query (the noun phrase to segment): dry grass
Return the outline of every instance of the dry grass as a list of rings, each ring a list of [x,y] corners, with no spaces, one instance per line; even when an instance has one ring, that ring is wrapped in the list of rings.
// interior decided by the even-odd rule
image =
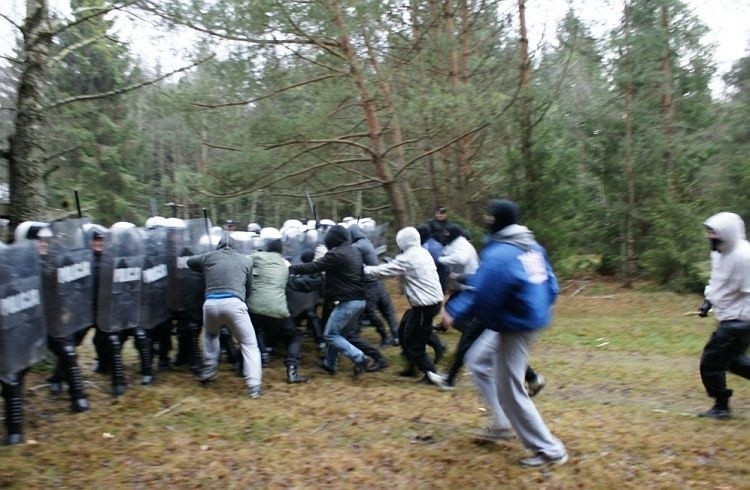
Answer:
[[[286,385],[280,358],[264,371],[266,394],[259,400],[246,399],[241,381],[223,364],[219,380],[202,388],[186,370],[159,373],[158,382],[150,387],[137,386],[136,361],[131,344],[126,346],[131,387],[119,403],[110,398],[108,379],[88,373],[92,355],[87,339],[82,354],[92,408],[87,414],[70,414],[66,397],[53,398],[43,386],[46,372],[32,372],[26,379],[26,445],[0,448],[0,487],[17,488],[380,488],[749,488],[750,384],[732,376],[734,419],[726,422],[698,419],[692,415],[710,405],[700,383],[697,366],[700,352],[714,321],[684,315],[697,307],[700,299],[645,290],[621,290],[607,283],[575,284],[567,288],[557,307],[556,324],[543,334],[535,349],[532,364],[547,377],[548,385],[535,401],[553,433],[565,442],[572,459],[564,466],[539,470],[522,469],[516,461],[526,453],[517,441],[477,446],[465,433],[485,423],[483,410],[468,376],[462,378],[456,391],[444,392],[397,376],[400,364],[397,348],[385,350],[393,365],[384,372],[366,375],[358,381],[351,380],[346,360],[335,377],[315,369],[312,343],[307,343],[301,372],[314,375],[308,385]],[[459,335],[451,331],[442,338],[453,346]],[[403,297],[394,293],[399,312],[404,310]],[[376,338],[370,328],[365,335]]]

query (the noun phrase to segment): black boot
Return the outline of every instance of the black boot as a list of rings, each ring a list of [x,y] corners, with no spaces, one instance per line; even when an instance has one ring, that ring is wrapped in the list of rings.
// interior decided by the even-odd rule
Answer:
[[[89,409],[88,404],[84,389],[83,381],[80,369],[77,362],[77,356],[75,346],[71,343],[66,343],[62,349],[62,358],[67,380],[69,387],[69,393],[71,401],[71,407],[74,412],[83,412]]]
[[[399,376],[404,377],[412,377],[416,376],[419,372],[414,364],[410,363],[409,363],[406,368],[398,373]]]
[[[154,379],[153,358],[152,342],[147,331],[142,328],[137,327],[135,331],[135,345],[139,353],[141,368],[141,385],[148,385],[152,384]]]
[[[3,396],[5,399],[5,417],[7,433],[4,443],[10,445],[18,444],[23,442],[23,434],[22,425],[23,413],[22,390],[22,376],[10,376],[7,382],[3,382]]]
[[[310,380],[309,378],[298,373],[298,365],[287,365],[287,382],[291,384],[292,383],[304,383]]]
[[[714,406],[709,410],[699,413],[698,416],[722,420],[731,419],[731,411],[728,404],[729,399],[731,396],[733,390],[725,390],[725,394],[720,397],[717,397]]]
[[[375,359],[373,363],[369,365],[366,369],[367,372],[374,372],[379,371],[388,367],[388,363],[384,356],[379,358]]]
[[[324,352],[326,343],[323,333],[323,327],[321,323],[320,319],[314,310],[309,310],[311,311],[306,312],[307,318],[307,323],[308,327],[312,330],[313,336],[315,340],[316,346],[319,351]]]
[[[192,372],[196,373],[200,372],[203,366],[203,362],[202,353],[200,345],[200,339],[201,325],[197,324],[191,324],[190,329],[190,341],[189,368]]]
[[[108,339],[111,352],[111,356],[112,370],[111,374],[112,378],[112,392],[113,396],[117,397],[121,396],[125,393],[126,387],[123,362],[122,357],[122,345],[119,332],[113,332],[109,334]]]

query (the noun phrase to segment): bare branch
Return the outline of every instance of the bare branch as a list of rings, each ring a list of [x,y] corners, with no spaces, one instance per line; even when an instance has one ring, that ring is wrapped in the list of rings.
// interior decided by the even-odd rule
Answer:
[[[320,144],[324,145],[333,144],[341,144],[350,145],[362,150],[374,157],[376,156],[376,153],[370,148],[359,143],[338,138],[333,139],[315,140],[292,140],[266,146],[266,149],[273,149],[284,146],[308,144]]]
[[[76,96],[70,97],[54,103],[45,107],[45,109],[52,109],[75,102],[96,100],[126,93],[147,86],[152,85],[177,73],[188,70],[205,62],[215,57],[215,53],[205,58],[197,61],[187,66],[183,67],[151,80],[102,93]]]
[[[215,149],[219,149],[223,150],[240,152],[244,151],[243,149],[239,148],[229,147],[221,145],[214,144],[203,141],[202,144],[210,148]]]
[[[20,32],[21,30],[22,32],[22,26],[21,26],[17,24],[8,16],[4,14],[0,13],[0,18],[4,19],[5,20],[10,24],[17,30]]]
[[[121,10],[138,2],[141,0],[130,0],[120,5],[112,5],[107,7],[97,8],[92,7],[93,12],[89,15],[83,16],[70,22],[63,24],[58,28],[50,32],[50,35],[54,37],[58,35],[66,30],[95,18],[100,17],[112,11]]]
[[[73,152],[76,151],[82,147],[80,145],[69,149],[63,150],[55,154],[45,157],[44,160],[46,162],[53,160],[62,156]]]
[[[0,55],[0,59],[3,59],[15,64],[21,64],[22,62],[23,61],[17,58],[14,58],[3,55]]]
[[[490,124],[488,121],[479,126],[460,135],[437,147],[431,149],[420,154],[406,162],[402,168],[398,169],[396,173],[393,176],[393,181],[410,166],[417,161],[423,158],[439,151],[451,145],[467,136],[478,132],[482,130]]]
[[[284,87],[278,89],[263,95],[242,101],[217,104],[194,103],[195,106],[205,108],[217,108],[247,105],[261,100],[269,98],[294,88],[336,77],[340,77],[342,75],[325,75],[320,77],[303,81]]]
[[[54,57],[50,59],[50,64],[58,63],[66,56],[70,53],[109,36],[105,33],[102,35],[86,39],[78,43],[68,46],[63,49]]]
[[[305,39],[276,39],[252,38],[219,31],[195,24],[184,19],[171,17],[160,12],[158,8],[154,6],[152,2],[145,2],[142,8],[167,21],[211,36],[233,41],[244,42],[261,45],[281,45],[296,44],[317,45],[321,43]],[[326,41],[321,44],[329,44],[334,47],[338,44],[334,41]],[[148,8],[145,4],[149,4]]]

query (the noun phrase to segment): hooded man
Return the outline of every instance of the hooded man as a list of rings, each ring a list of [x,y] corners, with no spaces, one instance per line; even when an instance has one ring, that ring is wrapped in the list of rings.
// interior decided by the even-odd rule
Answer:
[[[291,265],[288,271],[292,274],[310,274],[324,272],[325,276],[323,295],[324,302],[332,310],[325,324],[325,334],[327,345],[325,357],[320,361],[320,366],[330,374],[335,373],[338,353],[342,354],[354,363],[354,377],[360,376],[366,369],[366,358],[363,352],[348,341],[345,336],[347,331],[354,327],[366,305],[362,259],[360,252],[351,245],[348,230],[340,225],[335,225],[328,230],[324,238],[324,244],[327,249],[326,254],[312,262]]]
[[[219,242],[217,250],[189,258],[187,262],[188,267],[204,274],[206,287],[203,308],[204,340],[204,366],[198,377],[201,382],[213,381],[217,376],[217,369],[220,352],[219,334],[223,325],[227,325],[240,344],[243,360],[243,373],[250,398],[259,398],[262,394],[261,384],[262,378],[260,353],[252,323],[249,316],[246,301],[251,286],[252,270],[252,261],[246,256],[239,253],[231,248],[231,239],[225,235]]]
[[[407,361],[425,373],[423,380],[428,382],[427,373],[434,372],[435,368],[432,360],[426,353],[426,346],[433,332],[432,327],[433,318],[438,314],[442,305],[443,295],[435,263],[429,252],[422,247],[419,233],[413,226],[400,229],[396,236],[396,242],[402,252],[389,262],[375,266],[365,266],[365,274],[372,278],[399,276],[405,293],[411,308],[404,313],[401,329],[402,348]]]
[[[482,252],[479,268],[470,279],[468,288],[446,305],[443,322],[449,324],[475,318],[486,328],[466,354],[466,363],[473,376],[479,390],[492,412],[494,422],[487,429],[495,439],[511,439],[514,431],[532,455],[519,461],[524,466],[535,467],[566,462],[568,457],[564,444],[553,436],[545,424],[524,386],[524,380],[530,347],[540,331],[550,323],[552,307],[559,291],[557,279],[547,258],[546,250],[537,243],[532,232],[516,222],[521,212],[515,203],[505,200],[492,200],[489,205],[485,220],[490,237]]]
[[[708,395],[716,400],[712,408],[698,415],[716,419],[727,419],[731,417],[729,400],[733,392],[726,387],[726,371],[730,372],[750,380],[750,360],[745,353],[750,345],[750,244],[746,239],[744,222],[740,216],[734,213],[722,212],[710,217],[705,222],[706,234],[711,246],[711,276],[705,291],[705,299],[712,308],[719,323],[705,347],[700,360],[700,369],[701,379]]]
[[[363,314],[376,329],[381,338],[381,347],[398,345],[398,325],[391,299],[380,280],[365,277],[365,289],[367,304]],[[378,265],[379,261],[375,247],[357,224],[353,224],[348,229],[353,246],[361,252],[364,266]],[[386,328],[379,314],[388,322],[390,333]]]

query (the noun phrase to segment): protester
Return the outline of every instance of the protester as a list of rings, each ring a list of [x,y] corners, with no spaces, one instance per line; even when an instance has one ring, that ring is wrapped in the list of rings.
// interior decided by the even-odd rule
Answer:
[[[187,265],[193,270],[202,272],[205,277],[205,301],[203,305],[204,344],[203,349],[204,366],[199,375],[199,381],[206,382],[214,380],[218,373],[217,367],[220,353],[219,334],[222,326],[227,325],[240,344],[243,360],[243,373],[250,398],[259,398],[262,394],[261,384],[262,380],[260,354],[247,306],[245,302],[250,288],[252,269],[252,263],[249,258],[233,250],[230,245],[231,238],[224,236],[219,242],[217,250],[187,259]]]
[[[524,386],[524,379],[530,347],[541,329],[549,324],[552,306],[559,291],[557,281],[544,249],[535,240],[532,232],[511,218],[521,215],[516,204],[506,200],[492,200],[485,218],[490,237],[482,252],[480,265],[470,282],[472,288],[462,291],[461,295],[447,305],[443,320],[448,324],[476,317],[486,328],[467,353],[467,365],[473,375],[479,391],[488,404],[493,416],[492,424],[483,431],[490,439],[512,439],[514,431],[532,455],[520,460],[521,465],[532,467],[565,463],[568,458],[564,445],[549,431]]]
[[[307,377],[299,374],[298,370],[300,358],[300,338],[299,333],[292,319],[287,305],[286,290],[289,275],[288,262],[282,257],[282,242],[279,238],[271,241],[266,245],[266,250],[254,252],[251,256],[253,267],[251,292],[248,299],[248,307],[253,325],[261,331],[267,346],[272,346],[282,341],[286,344],[286,352],[285,363],[288,383],[301,383],[309,381]]]
[[[396,236],[396,242],[402,252],[389,262],[374,266],[365,266],[365,274],[370,277],[381,277],[400,276],[405,293],[410,304],[410,308],[404,315],[402,339],[402,349],[408,362],[414,365],[425,374],[423,380],[428,382],[427,373],[435,371],[434,364],[426,353],[426,346],[432,333],[432,320],[439,312],[442,305],[443,295],[434,261],[428,251],[421,246],[419,233],[413,226],[400,229]]]
[[[323,256],[311,262],[291,265],[288,271],[292,274],[311,274],[325,272],[325,279],[323,295],[324,301],[332,311],[325,325],[325,335],[327,344],[325,357],[320,361],[320,366],[330,374],[336,373],[337,359],[339,352],[354,363],[354,376],[356,377],[365,372],[367,366],[365,354],[346,339],[345,333],[355,325],[366,305],[362,259],[360,252],[352,247],[347,229],[340,225],[333,225],[324,236],[324,243],[327,250]]]
[[[711,273],[709,283],[705,290],[705,298],[708,303],[704,309],[703,316],[711,306],[719,323],[703,350],[700,362],[700,375],[708,396],[716,400],[712,408],[699,414],[698,416],[724,420],[732,417],[728,401],[734,392],[726,387],[726,375],[727,371],[750,380],[750,358],[745,354],[750,344],[750,244],[746,239],[744,222],[740,216],[734,213],[722,212],[712,216],[705,221],[706,234],[711,246]]]

